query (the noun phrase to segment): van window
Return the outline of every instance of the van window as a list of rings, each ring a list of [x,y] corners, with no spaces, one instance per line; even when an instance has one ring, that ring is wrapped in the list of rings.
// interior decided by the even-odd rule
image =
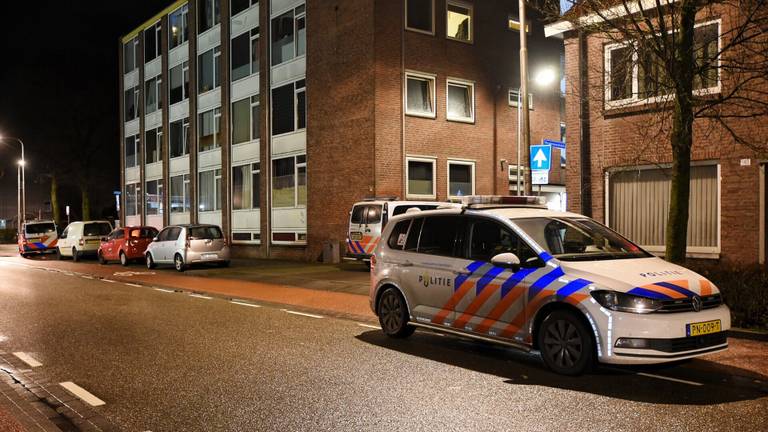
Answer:
[[[83,232],[83,236],[105,236],[109,234],[112,229],[108,223],[98,222],[96,223],[88,223],[84,224]]]
[[[422,228],[424,219],[422,218],[415,218],[408,232],[408,236],[404,250],[413,252],[417,252],[418,243]]]
[[[353,207],[351,218],[351,223],[356,224],[363,224],[364,222],[366,207],[368,206],[361,205]]]
[[[188,237],[195,239],[219,239],[223,237],[220,229],[216,226],[204,226],[202,227],[193,227],[189,229]]]
[[[432,210],[437,208],[438,206],[437,204],[433,205],[429,205],[421,204],[418,205],[414,204],[405,204],[395,207],[391,216],[396,216],[405,213],[408,209],[413,208],[418,208],[421,210]]]
[[[408,230],[411,224],[411,220],[404,220],[398,222],[393,229],[387,243],[390,249],[402,250],[406,243]]]
[[[367,206],[366,217],[366,224],[377,224],[381,222],[382,210],[381,205],[371,205]]]
[[[25,224],[25,230],[27,235],[31,235],[44,234],[51,233],[55,231],[55,225],[52,223],[37,223],[33,224]]]
[[[418,249],[419,253],[444,256],[463,256],[462,249],[463,229],[462,229],[464,218],[457,216],[435,216],[426,218],[421,232]]]
[[[470,238],[470,251],[469,258],[473,260],[490,262],[493,257],[498,254],[511,252],[515,254],[523,264],[530,259],[538,256],[531,247],[510,230],[494,221],[481,219],[475,219],[472,223]]]

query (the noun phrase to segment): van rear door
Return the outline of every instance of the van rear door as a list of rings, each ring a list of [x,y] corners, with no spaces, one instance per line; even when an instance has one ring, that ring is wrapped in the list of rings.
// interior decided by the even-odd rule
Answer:
[[[363,239],[365,226],[365,221],[367,210],[367,204],[357,204],[353,206],[350,216],[347,247],[350,254],[355,255],[361,255],[365,253],[360,243]]]

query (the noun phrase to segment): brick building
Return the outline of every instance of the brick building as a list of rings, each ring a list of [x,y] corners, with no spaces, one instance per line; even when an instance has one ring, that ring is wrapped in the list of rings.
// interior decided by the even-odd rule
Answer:
[[[626,43],[618,43],[599,33],[581,33],[568,20],[546,25],[546,36],[564,40],[565,61],[567,141],[569,145],[569,161],[566,184],[570,193],[568,205],[570,210],[590,215],[636,241],[653,253],[663,254],[667,214],[669,203],[671,152],[667,130],[671,116],[659,113],[653,108],[656,101],[643,81],[636,62],[625,62]],[[739,144],[724,129],[705,119],[694,121],[687,257],[714,261],[719,260],[739,264],[765,264],[766,244],[766,192],[765,161],[758,153]],[[733,10],[713,8],[701,12],[697,17],[694,36],[697,61],[717,61],[717,52],[732,25]],[[729,92],[729,83],[718,65],[711,75],[697,79],[694,83],[695,94],[716,94]],[[768,143],[768,125],[762,117],[739,122],[738,128],[757,143]]]
[[[120,40],[122,223],[161,226],[176,223],[198,222],[220,224],[240,255],[317,259],[325,242],[344,242],[350,205],[367,196],[395,195],[406,199],[446,200],[453,194],[510,194],[510,166],[515,164],[517,139],[518,38],[516,1],[418,0],[191,0],[176,2]],[[531,142],[561,138],[560,95],[557,85],[542,90],[532,86]],[[545,66],[559,69],[563,42],[544,38],[543,27],[535,20],[530,27],[530,70]],[[564,171],[557,165],[550,176],[553,185],[543,191],[564,189]]]

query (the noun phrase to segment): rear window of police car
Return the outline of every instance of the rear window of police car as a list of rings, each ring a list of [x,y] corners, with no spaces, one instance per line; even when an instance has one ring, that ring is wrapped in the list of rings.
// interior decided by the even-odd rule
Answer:
[[[26,224],[25,229],[26,233],[31,235],[38,234],[43,234],[55,231],[55,227],[53,223],[38,223],[34,224]]]

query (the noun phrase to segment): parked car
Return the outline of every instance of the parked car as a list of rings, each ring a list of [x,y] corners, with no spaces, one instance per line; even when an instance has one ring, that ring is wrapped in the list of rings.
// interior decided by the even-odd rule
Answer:
[[[157,264],[173,264],[176,270],[181,272],[191,265],[203,263],[214,263],[224,266],[228,266],[230,262],[230,252],[228,244],[219,226],[213,225],[196,224],[192,225],[175,225],[164,228],[153,240],[148,246],[145,253],[146,266],[152,270]]]
[[[151,243],[153,238],[157,236],[158,232],[156,228],[148,226],[134,226],[114,229],[107,237],[102,238],[97,254],[100,263],[105,264],[111,261],[119,260],[123,266],[128,265],[131,260],[143,260],[147,246]]]
[[[33,253],[44,253],[56,250],[58,237],[56,224],[52,221],[37,220],[39,221],[30,221],[23,224],[21,235],[18,240],[19,253],[23,258]]]
[[[106,221],[78,221],[71,223],[67,226],[59,237],[56,250],[58,258],[70,257],[77,262],[82,257],[86,255],[96,255],[99,248],[102,237],[107,236],[112,230],[112,226],[110,222]]]

